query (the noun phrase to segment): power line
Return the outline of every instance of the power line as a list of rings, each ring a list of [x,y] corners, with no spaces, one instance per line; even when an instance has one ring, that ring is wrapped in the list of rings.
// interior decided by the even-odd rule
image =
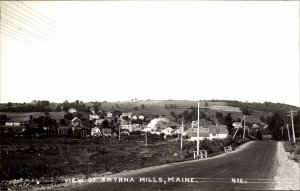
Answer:
[[[48,35],[39,29],[33,26],[33,28],[32,25],[32,24],[30,24],[31,26],[30,27],[32,28],[36,31],[42,35],[47,38],[50,38],[58,42],[58,43],[62,43],[60,42],[54,38]],[[7,12],[1,12],[8,16],[22,23],[23,24],[24,24],[21,20],[11,15],[6,13]],[[3,10],[8,11],[6,9],[2,8]]]
[[[12,26],[17,29],[19,30],[17,31],[21,31],[25,33],[29,33],[35,37],[36,38],[42,39],[42,40],[46,41],[48,40],[38,34],[36,34],[26,29],[25,29],[22,27],[12,22],[7,20],[7,19],[2,18],[2,21],[6,23],[11,26]]]
[[[18,0],[16,1],[21,4],[27,8],[28,9],[25,9],[17,4],[16,5],[15,1],[8,1],[11,3],[15,5],[23,10],[39,19],[45,21],[43,22],[47,22],[50,25],[54,27],[58,30],[62,31],[66,31],[66,29],[62,26],[56,22],[54,21],[42,14],[32,8],[24,3],[25,2],[21,2]],[[30,10],[32,11],[29,11]]]
[[[22,38],[24,38],[24,34],[23,36],[14,30],[4,25],[1,27],[1,30],[4,30],[15,35],[16,36]],[[28,41],[33,41],[35,40],[30,37],[27,37],[26,35],[25,39]]]
[[[23,32],[29,33],[35,37],[35,38],[39,37],[38,38],[43,40],[47,42],[48,40],[44,38],[44,37],[39,34],[37,34],[24,28],[25,27],[22,27],[12,22],[7,20],[7,19],[2,18],[2,22],[3,21],[11,26],[14,26],[12,27],[16,28],[21,31],[23,30]],[[61,45],[60,43],[59,45]]]
[[[1,30],[1,34],[3,34],[12,38],[16,40],[25,44],[29,45],[31,45],[27,43],[27,42],[17,38],[13,36],[8,33],[4,32],[2,28]]]
[[[41,27],[41,26],[48,30],[53,31],[49,33],[53,34],[56,32],[50,27],[48,27],[42,23],[41,23],[37,20],[35,20],[31,18],[25,14],[20,11],[19,11],[16,9],[15,9],[8,5],[3,3],[2,1],[1,3],[13,11],[19,13],[17,14],[21,14],[20,15],[17,15],[15,12],[14,14],[26,21],[37,27]],[[40,26],[37,25],[32,23],[33,22],[28,21],[27,19],[31,20],[39,24]],[[25,19],[20,16],[21,15],[23,15],[21,16],[28,18],[26,19]],[[12,13],[11,11],[7,10],[8,12]]]

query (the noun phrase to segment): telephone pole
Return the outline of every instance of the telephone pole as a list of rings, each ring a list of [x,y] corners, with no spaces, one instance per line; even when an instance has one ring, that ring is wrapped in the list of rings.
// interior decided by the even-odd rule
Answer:
[[[181,136],[181,151],[183,148],[183,133],[184,129],[183,124],[183,120],[182,118],[182,123]]]
[[[245,139],[245,114],[244,116],[243,120],[244,118],[243,129],[243,139]]]
[[[296,111],[292,111],[291,109],[290,114],[291,115],[286,115],[291,117],[291,119],[292,130],[293,136],[293,142],[295,145],[296,141],[294,129],[293,117],[293,113],[297,112]]]
[[[200,124],[200,104],[198,100],[198,116],[197,131],[197,155],[199,155],[199,138]]]
[[[145,144],[147,147],[147,131],[145,131]]]
[[[287,124],[288,137],[288,138],[290,142],[290,137],[289,128],[289,124]]]

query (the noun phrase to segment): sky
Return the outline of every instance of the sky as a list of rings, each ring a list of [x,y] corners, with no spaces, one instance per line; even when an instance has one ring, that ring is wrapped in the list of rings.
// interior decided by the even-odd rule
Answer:
[[[284,103],[299,106],[299,1],[293,1],[230,1],[226,2],[220,1],[82,1],[23,1],[15,2],[1,1],[1,77],[0,102],[30,102],[34,100],[48,100],[52,102],[73,101],[77,100],[88,101],[118,101],[136,99],[210,100],[215,99],[260,102],[268,101]]]

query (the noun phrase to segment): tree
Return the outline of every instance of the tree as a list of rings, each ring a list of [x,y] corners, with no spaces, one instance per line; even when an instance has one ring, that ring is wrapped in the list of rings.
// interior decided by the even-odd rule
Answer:
[[[141,104],[141,109],[145,109],[145,105],[143,104]]]
[[[207,102],[205,102],[205,107],[208,107],[209,106]]]
[[[256,136],[257,140],[262,140],[262,133],[259,131],[257,131]]]
[[[138,107],[134,107],[134,111],[138,111]]]
[[[228,130],[228,134],[231,135],[233,131],[234,128],[232,124],[233,124],[233,121],[230,113],[227,113],[227,114],[224,119],[225,120],[225,124],[226,124]]]
[[[278,140],[276,141],[282,140],[282,133],[280,128],[284,126],[285,123],[284,118],[285,120],[285,115],[282,113],[275,112],[272,116],[267,118],[267,122],[269,126],[270,132],[272,136],[273,139]]]
[[[74,115],[70,113],[68,113],[64,115],[64,119],[71,120],[74,118]]]
[[[220,112],[216,112],[215,117],[219,120],[217,121],[221,124],[225,124],[225,120],[222,113]]]

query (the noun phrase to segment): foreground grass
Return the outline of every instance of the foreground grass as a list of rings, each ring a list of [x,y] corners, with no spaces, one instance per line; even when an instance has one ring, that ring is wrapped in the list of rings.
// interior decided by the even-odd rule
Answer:
[[[300,142],[297,141],[296,144],[292,144],[289,142],[285,142],[283,143],[285,151],[290,153],[289,158],[289,159],[299,163],[300,161]]]
[[[79,177],[83,179],[102,176],[102,174],[115,173],[158,165],[188,160],[192,160],[193,153],[196,149],[196,142],[183,141],[183,150],[180,149],[180,140],[172,139],[167,140],[159,139],[159,137],[148,137],[148,144],[146,147],[143,136],[132,138],[124,138],[123,140],[109,139],[105,140],[101,138],[93,139],[50,138],[40,139],[0,139],[1,146],[0,187],[9,187],[14,185],[18,187],[35,184],[44,184],[42,185],[63,183],[67,179]],[[240,140],[233,142],[229,138],[224,140],[215,140],[211,141],[207,140],[200,142],[200,149],[207,150],[209,157],[223,153],[223,147],[231,144],[234,148],[248,141],[246,140]]]

